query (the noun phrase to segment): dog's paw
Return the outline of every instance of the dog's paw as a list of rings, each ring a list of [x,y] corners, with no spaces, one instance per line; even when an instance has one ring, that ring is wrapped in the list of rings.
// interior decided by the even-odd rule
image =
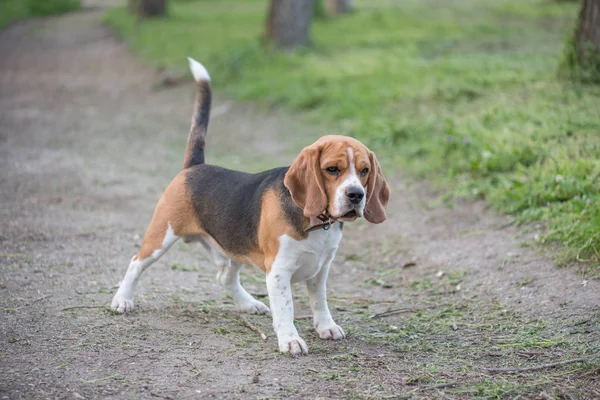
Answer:
[[[127,298],[116,294],[111,303],[111,308],[115,311],[121,313],[127,313],[132,311],[134,307],[134,303],[133,298]]]
[[[278,338],[280,352],[284,354],[289,354],[293,356],[298,356],[303,354],[308,356],[308,347],[304,340],[297,335],[285,335]]]
[[[241,311],[245,313],[252,314],[266,314],[270,313],[270,309],[263,303],[257,300],[253,299],[252,300],[239,305]]]
[[[320,338],[326,340],[340,340],[345,338],[346,334],[340,326],[336,324],[332,320],[332,324],[320,325],[314,326],[319,334]]]

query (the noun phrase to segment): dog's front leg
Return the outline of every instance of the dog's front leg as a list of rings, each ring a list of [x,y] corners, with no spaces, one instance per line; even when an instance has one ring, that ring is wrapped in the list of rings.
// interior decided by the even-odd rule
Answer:
[[[280,261],[276,260],[273,264],[270,271],[267,275],[266,280],[269,297],[274,329],[277,335],[279,348],[282,353],[289,353],[294,356],[303,354],[308,354],[308,347],[303,339],[300,337],[294,324],[294,311],[292,294],[291,289],[291,280],[293,273],[293,266],[289,265],[286,261]]]
[[[327,302],[326,289],[326,282],[329,270],[330,264],[333,258],[332,256],[323,266],[316,276],[306,281],[307,289],[309,296],[310,304],[313,314],[313,325],[319,334],[320,338],[336,340],[344,339],[346,335],[341,327],[334,322],[330,313]]]

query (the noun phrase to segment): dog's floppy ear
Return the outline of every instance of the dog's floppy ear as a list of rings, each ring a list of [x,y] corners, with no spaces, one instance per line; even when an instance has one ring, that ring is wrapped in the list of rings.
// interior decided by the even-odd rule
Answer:
[[[385,221],[387,217],[385,209],[389,199],[390,192],[386,181],[376,157],[372,151],[369,151],[369,157],[371,165],[371,169],[367,184],[367,199],[364,214],[365,219],[372,223],[377,224]]]
[[[316,146],[309,146],[302,151],[290,167],[285,176],[284,184],[290,192],[292,199],[296,205],[303,209],[304,216],[309,218],[318,216],[326,210],[328,202],[326,193],[324,188],[322,175],[320,165],[321,148]]]

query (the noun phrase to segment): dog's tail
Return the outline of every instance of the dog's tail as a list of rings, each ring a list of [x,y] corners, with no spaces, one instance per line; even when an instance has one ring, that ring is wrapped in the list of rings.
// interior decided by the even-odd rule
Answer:
[[[200,63],[191,58],[188,58],[190,68],[196,82],[197,91],[193,111],[190,132],[184,158],[184,169],[200,164],[204,164],[205,160],[204,158],[205,140],[209,119],[211,103],[211,90],[210,77],[205,67]]]

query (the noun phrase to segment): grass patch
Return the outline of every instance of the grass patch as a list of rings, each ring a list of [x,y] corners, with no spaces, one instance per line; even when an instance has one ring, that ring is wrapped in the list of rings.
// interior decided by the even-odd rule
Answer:
[[[16,21],[30,17],[41,16],[48,16],[63,13],[81,8],[81,0],[2,0],[0,3],[0,29]]]
[[[486,199],[495,210],[516,215],[519,222],[543,221],[546,230],[539,241],[563,249],[559,256],[566,262],[583,261],[593,268],[600,263],[599,233],[600,229],[600,118],[600,87],[563,82],[556,77],[567,33],[572,31],[578,10],[576,3],[532,0],[507,0],[492,2],[465,0],[450,2],[410,0],[399,3],[387,1],[356,1],[356,12],[339,18],[315,19],[312,31],[313,47],[283,54],[262,49],[260,42],[266,7],[265,0],[207,0],[199,1],[172,1],[169,18],[139,23],[123,9],[110,10],[105,19],[139,55],[153,65],[185,72],[185,57],[191,55],[205,62],[217,87],[238,98],[254,100],[303,112],[307,117],[343,134],[358,137],[380,153],[385,165],[399,167],[419,178],[428,178],[455,196]]]
[[[25,2],[21,0],[4,0],[0,5],[0,29],[18,20],[23,19],[29,16],[27,6]]]
[[[596,393],[600,368],[598,328],[600,320],[595,317],[554,320],[526,317],[510,310],[495,300],[466,301],[459,295],[447,293],[440,299],[438,306],[432,306],[431,297],[417,288],[409,296],[414,299],[428,300],[428,308],[415,307],[415,311],[374,319],[354,312],[350,324],[361,325],[352,335],[370,346],[375,346],[393,362],[395,376],[401,376],[404,384],[403,395],[419,398],[479,398],[484,399],[535,398],[542,393],[549,398],[559,398]],[[330,358],[345,360],[344,370],[337,372],[342,376],[355,370],[364,375],[365,354],[353,353]],[[584,359],[585,361],[560,366],[536,369],[540,366],[573,359]],[[518,373],[498,373],[493,370],[523,368]]]

